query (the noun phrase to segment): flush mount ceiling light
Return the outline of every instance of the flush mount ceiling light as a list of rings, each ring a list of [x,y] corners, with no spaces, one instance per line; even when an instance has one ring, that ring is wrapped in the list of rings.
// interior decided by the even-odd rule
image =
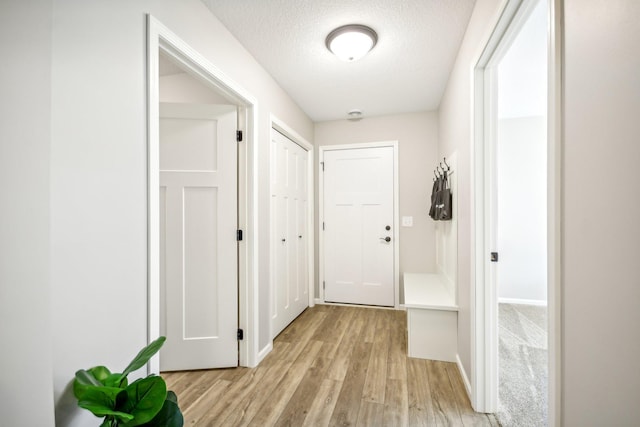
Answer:
[[[358,60],[368,53],[377,43],[377,35],[375,31],[367,26],[356,24],[351,24],[334,29],[326,38],[326,47],[341,60],[350,62]]]

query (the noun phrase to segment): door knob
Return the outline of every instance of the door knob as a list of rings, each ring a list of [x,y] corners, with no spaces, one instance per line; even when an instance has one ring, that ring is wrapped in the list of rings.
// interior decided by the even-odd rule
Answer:
[[[385,228],[385,230],[389,231],[391,228],[388,224]]]
[[[392,239],[388,236],[386,237],[381,237],[380,240],[384,240],[386,242],[390,242],[391,240]]]

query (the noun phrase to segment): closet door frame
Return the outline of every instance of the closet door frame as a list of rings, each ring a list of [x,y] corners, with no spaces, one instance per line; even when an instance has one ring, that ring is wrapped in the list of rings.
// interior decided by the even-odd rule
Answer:
[[[314,261],[315,257],[314,228],[314,213],[315,209],[314,184],[314,148],[312,144],[300,135],[284,122],[275,116],[271,114],[271,132],[275,131],[279,132],[307,151],[307,196],[308,200],[307,219],[307,230],[306,234],[308,237],[306,240],[307,258],[308,302],[308,306],[312,308],[315,304],[314,289],[315,268]],[[276,259],[273,252],[271,252],[270,261],[270,294],[274,292],[276,284],[274,275]],[[270,241],[276,238],[273,233],[275,227],[274,206],[270,200]],[[273,329],[270,321],[269,327],[270,331],[269,335],[273,341]],[[273,167],[274,163],[272,160],[269,167]],[[274,313],[270,313],[270,319]]]

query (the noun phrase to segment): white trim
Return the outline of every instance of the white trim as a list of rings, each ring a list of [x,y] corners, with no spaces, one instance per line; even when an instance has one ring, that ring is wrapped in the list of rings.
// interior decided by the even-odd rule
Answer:
[[[490,237],[485,232],[489,227],[489,219],[486,210],[491,202],[489,191],[490,152],[484,141],[489,139],[491,129],[487,129],[484,112],[491,110],[485,91],[486,79],[494,62],[493,54],[501,55],[502,48],[497,49],[503,38],[508,45],[512,40],[512,34],[517,25],[522,23],[522,14],[529,12],[537,0],[508,0],[483,51],[479,56],[472,75],[472,105],[471,186],[473,190],[471,228],[471,258],[474,263],[471,287],[471,403],[477,412],[495,412],[497,408],[497,354],[496,335],[497,323],[495,290],[490,285],[490,264],[488,258]],[[549,5],[549,31],[548,142],[548,232],[547,247],[548,251],[549,379],[548,423],[550,427],[561,425],[561,322],[561,225],[562,85],[562,42],[561,37],[563,0],[547,0]]]
[[[545,306],[545,308],[548,304],[546,300],[531,300],[527,299],[507,298],[498,298],[498,303],[509,304],[526,305],[541,306]]]
[[[547,260],[548,302],[548,353],[549,367],[548,390],[548,427],[558,427],[563,425],[562,408],[562,339],[561,318],[563,310],[562,291],[562,203],[563,199],[562,188],[562,152],[564,131],[563,124],[563,36],[562,38],[564,0],[548,0],[549,26],[548,55],[548,104],[547,121],[548,143],[547,152],[548,174],[548,216],[547,220],[548,234]]]
[[[147,59],[148,85],[148,226],[148,338],[149,342],[159,336],[159,240],[158,235],[159,214],[157,210],[159,194],[159,156],[158,152],[159,130],[159,51],[175,59],[180,66],[199,78],[239,107],[239,125],[245,134],[244,143],[239,144],[238,197],[238,226],[245,231],[245,240],[240,243],[239,258],[238,293],[239,315],[238,327],[244,329],[245,339],[239,342],[239,365],[252,367],[256,366],[258,358],[258,336],[259,331],[258,316],[258,222],[257,218],[258,154],[257,128],[258,124],[257,101],[246,91],[151,15],[147,15],[148,45]],[[159,373],[159,358],[157,354],[150,362],[148,368],[149,373]]]
[[[256,367],[273,349],[273,341],[270,341],[264,348],[260,350],[257,356],[256,363]]]
[[[471,401],[472,392],[471,385],[469,378],[465,370],[461,360],[459,354],[456,354],[456,363],[459,372],[463,381],[467,395]]]
[[[387,147],[392,147],[394,156],[394,224],[393,231],[394,253],[394,309],[400,309],[399,292],[400,283],[399,260],[399,165],[398,140],[336,145],[319,146],[318,165],[318,189],[319,221],[318,225],[319,247],[319,252],[318,256],[319,260],[319,299],[321,304],[324,304],[324,290],[322,284],[324,281],[324,237],[322,231],[322,224],[324,220],[324,181],[321,174],[323,169],[322,166],[324,162],[324,152],[328,151]]]

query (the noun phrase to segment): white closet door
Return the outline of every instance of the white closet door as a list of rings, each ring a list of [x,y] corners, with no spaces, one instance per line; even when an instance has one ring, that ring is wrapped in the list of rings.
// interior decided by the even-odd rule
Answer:
[[[237,123],[235,106],[161,104],[160,135],[160,175],[161,333],[168,338],[160,353],[160,370],[165,371],[202,369],[238,366],[237,324],[237,243],[236,239],[237,217],[237,149],[235,138]]]
[[[272,305],[272,337],[276,336],[308,306],[308,262],[307,241],[308,219],[307,164],[308,152],[275,130],[272,130],[272,175],[271,179],[272,199],[272,253],[274,257],[272,264],[273,268]]]

